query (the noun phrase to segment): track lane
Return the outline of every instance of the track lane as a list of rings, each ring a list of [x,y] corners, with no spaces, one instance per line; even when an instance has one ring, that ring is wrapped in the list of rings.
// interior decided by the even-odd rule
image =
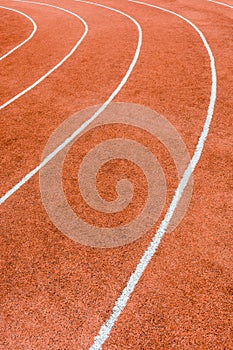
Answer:
[[[35,167],[39,162],[44,145],[53,129],[60,122],[69,115],[79,109],[105,100],[116,87],[116,81],[120,81],[130,64],[130,58],[133,54],[135,38],[135,31],[133,32],[129,41],[128,49],[117,52],[111,39],[111,33],[107,34],[108,19],[101,18],[100,10],[97,17],[93,16],[90,7],[81,5],[80,10],[84,16],[90,16],[92,29],[87,38],[87,44],[83,43],[84,48],[72,56],[70,60],[62,67],[62,75],[57,71],[50,79],[45,82],[45,86],[39,86],[30,93],[25,95],[18,101],[2,111],[2,116],[5,121],[1,139],[5,155],[2,159],[1,177],[2,190],[9,188],[9,183],[13,183],[19,180],[25,173],[25,169],[30,170],[32,162]],[[40,143],[41,145],[36,152],[27,148],[29,143]],[[121,23],[116,24],[118,32],[127,30],[128,24]],[[124,38],[118,38],[114,33],[114,41],[118,40],[120,46],[124,44]],[[101,21],[103,27],[102,31],[95,31]],[[86,57],[90,57],[93,64],[90,68]],[[77,11],[77,3],[69,8],[73,11]],[[114,60],[117,60],[119,69],[116,73],[115,67]],[[38,123],[38,119],[40,124],[36,130],[33,123]],[[96,71],[95,66],[100,66],[100,72]],[[94,44],[97,48],[97,54],[93,46]],[[111,58],[110,60],[106,55],[106,51]],[[37,6],[32,5],[32,10]],[[74,32],[76,28],[71,27]],[[46,89],[46,94],[42,92]],[[112,17],[114,19],[117,14]],[[107,71],[104,67],[108,67]]]
[[[51,5],[51,4],[29,1],[29,2],[22,0],[12,0],[12,1],[38,5],[49,7],[62,11],[77,18],[81,22],[84,27],[84,31],[81,37],[75,44],[69,52],[63,57],[61,61],[60,61],[52,68],[31,85],[16,95],[0,105],[0,110],[4,109],[6,107],[30,91],[34,88],[44,80],[57,69],[73,54],[82,42],[87,34],[88,32],[88,26],[86,22],[78,15],[64,8],[61,8],[55,5]]]
[[[96,71],[97,64],[102,57],[110,68],[109,72],[106,72],[106,65],[100,65],[100,73],[95,74],[96,80],[96,84],[93,93],[94,95],[98,90],[98,96],[96,97],[99,101],[99,98],[103,99],[111,88],[116,85],[116,78],[124,77],[126,69],[129,68],[131,61],[137,47],[138,36],[137,29],[131,30],[132,25],[127,18],[125,18],[117,13],[116,14],[112,13],[111,16],[103,16],[104,11],[108,12],[110,10],[104,9],[100,9],[94,12],[97,14],[93,17],[93,7],[89,5],[88,10],[85,4],[85,10],[93,20],[93,23],[98,23],[99,31],[94,28],[92,34],[90,33],[92,46],[88,40],[84,45],[85,48],[82,56],[81,53],[81,60],[85,58],[88,52],[92,57],[93,53],[93,43],[95,43],[94,49],[94,53],[97,57],[91,61],[93,65],[91,70],[89,66],[91,62],[88,60],[86,69],[90,74]],[[34,259],[37,260],[36,255],[39,257],[43,250],[45,241],[39,234],[44,232],[47,236],[50,225],[47,219],[43,208],[41,204],[40,196],[38,193],[38,178],[36,177],[31,179],[29,188],[27,183],[16,195],[5,204],[3,209],[4,213],[3,216],[5,219],[8,215],[8,219],[2,221],[3,227],[3,234],[2,238],[6,246],[11,241],[11,249],[6,248],[4,255],[6,263],[6,268],[11,254],[11,250],[15,246],[15,258],[16,264],[19,264],[24,271],[24,264],[28,258],[32,259],[30,265],[29,270],[30,270],[29,274],[33,273],[36,262]],[[52,336],[45,339],[44,321],[49,323],[49,333],[56,323],[57,325],[57,320],[55,321],[54,317],[60,319],[62,323],[58,328],[62,333],[68,328],[64,327],[64,322],[67,323],[70,316],[69,306],[67,316],[63,315],[58,315],[60,312],[52,300],[52,304],[48,301],[47,296],[48,296],[47,292],[51,293],[43,287],[45,274],[42,272],[43,277],[41,281],[36,282],[33,276],[32,278],[27,295],[29,298],[24,299],[24,292],[23,292],[25,285],[28,281],[28,278],[24,279],[24,275],[18,276],[15,280],[15,288],[11,290],[11,286],[4,277],[4,281],[6,281],[7,296],[3,296],[11,299],[12,293],[18,296],[19,304],[21,304],[20,310],[17,308],[15,315],[11,315],[10,317],[12,321],[6,332],[7,336],[5,339],[7,345],[11,342],[8,337],[14,329],[19,336],[19,340],[20,344],[34,344],[31,346],[41,347],[41,341],[43,342],[43,346],[49,346],[54,340]],[[21,319],[22,321],[25,317],[29,317],[30,309],[41,305],[39,299],[44,300],[43,301],[43,306],[41,315],[43,320],[41,325],[37,331],[42,335],[38,338],[33,337],[30,341],[24,333],[19,334],[15,328],[14,317],[18,318],[18,312],[23,309],[25,312]],[[26,227],[24,219],[21,219],[23,213],[24,218],[28,217],[30,222],[32,216],[37,220],[33,222],[33,227],[41,227],[35,236],[29,227]],[[76,339],[71,339],[69,337],[64,339],[64,344],[67,344],[67,348],[72,347],[71,343],[76,343]],[[92,74],[89,79],[89,85],[87,84],[87,89],[83,93],[87,94],[88,88],[92,93],[93,78]],[[80,317],[85,323],[86,312],[80,303]],[[42,298],[39,297],[38,302],[34,303],[36,296],[34,293],[41,292],[41,286],[44,291]],[[130,44],[128,48],[124,47],[126,42],[124,34],[118,37],[121,32],[123,34],[127,33],[127,39]],[[75,253],[77,262],[81,260],[76,256],[82,252],[75,246]],[[15,230],[19,222],[20,219],[20,232],[24,234],[18,236],[18,234]],[[35,239],[34,243],[31,246],[28,234],[32,234]],[[32,206],[32,212],[28,211],[24,206],[24,204]],[[70,71],[70,68],[77,58],[72,63],[70,60],[66,72]],[[9,273],[11,273],[15,266],[13,263],[8,266],[10,268]],[[85,104],[92,102],[92,97],[89,92],[89,100],[85,101]],[[23,248],[23,256],[26,252],[25,258],[19,254],[24,245],[25,251]],[[116,61],[118,63],[116,71],[112,68]],[[105,73],[103,77],[101,75],[101,80],[98,80],[98,74]],[[14,217],[13,222],[9,216],[14,212]],[[59,298],[62,304],[64,300],[62,294]],[[74,335],[76,335],[76,327],[77,323],[75,321],[74,331]],[[111,26],[113,27],[111,32],[105,30]],[[14,239],[11,234],[15,231],[16,234]],[[97,56],[96,54],[95,47],[99,48]],[[37,251],[35,256],[33,252],[35,247]],[[37,325],[32,322],[32,329]],[[70,92],[70,86],[67,86],[67,91]],[[85,74],[83,80],[84,82],[87,78]],[[77,91],[75,91],[75,96],[77,101]],[[15,214],[19,209],[19,216]],[[36,241],[38,242],[39,246],[35,246]],[[114,77],[110,82],[109,77]],[[116,41],[119,45],[116,49]],[[47,263],[43,266],[47,269]],[[26,253],[29,248],[30,254]],[[106,88],[106,82],[108,82],[108,86]],[[75,4],[75,8],[77,9],[77,4]],[[47,124],[51,123],[50,119]],[[18,277],[21,279],[19,283]],[[30,327],[28,323],[26,327]],[[103,39],[103,32],[105,33]],[[113,45],[113,38],[115,39]],[[124,50],[119,49],[123,47]],[[107,50],[108,55],[105,54]],[[17,249],[21,246],[20,250]],[[75,109],[75,106],[71,107]],[[34,205],[31,205],[33,201]],[[72,242],[68,242],[69,245]],[[77,276],[75,276],[77,282]],[[83,314],[81,311],[83,308]],[[79,101],[75,103],[80,103]],[[18,242],[19,246],[17,248]]]
[[[2,96],[7,96],[10,91],[14,91],[22,85],[30,84],[33,78],[38,78],[38,74],[42,74],[52,67],[64,57],[64,52],[69,52],[83,33],[84,29],[82,23],[73,16],[53,8],[50,8],[44,13],[45,6],[31,5],[17,5],[17,7],[28,13],[33,13],[39,24],[39,28],[35,38],[29,45],[16,54],[17,59],[11,56],[6,60],[1,63],[2,80],[2,84],[1,92]],[[55,90],[59,90],[60,94],[55,101],[59,100],[62,103],[63,94],[61,82],[68,80],[62,75],[56,78],[56,72],[55,71],[49,81],[43,83],[46,85],[40,88],[47,92],[43,95],[37,86],[33,91],[21,97],[20,102],[16,101],[6,108],[1,111],[2,126],[0,132],[0,143],[2,151],[1,158],[1,187],[7,186],[7,182],[11,178],[19,175],[27,163],[27,151],[35,156],[35,153],[30,149],[29,144],[33,141],[37,143],[42,139],[46,140],[45,132],[41,127],[35,128],[38,124],[38,120],[43,114],[45,119],[49,118],[52,122],[50,126],[52,128],[56,121],[56,117],[52,118],[50,105],[55,99]],[[60,41],[67,37],[62,46]],[[56,111],[55,116],[62,112],[60,107],[60,111]],[[40,152],[37,157],[38,162],[40,158]],[[62,19],[63,27],[59,26]],[[41,124],[46,123],[44,119]],[[27,68],[30,64],[30,70]],[[20,66],[17,61],[19,59]]]
[[[1,9],[1,18],[0,29],[1,33],[0,38],[1,43],[0,54],[2,56],[20,43],[24,41],[30,34],[32,29],[31,26],[31,22],[24,17],[14,12],[5,9]],[[8,4],[1,4],[7,7]]]
[[[160,225],[147,249],[144,253],[134,272],[131,275],[126,285],[118,299],[116,301],[110,317],[101,327],[99,332],[95,339],[93,345],[89,348],[94,350],[101,349],[103,344],[104,344],[116,322],[123,311],[133,292],[154,255],[162,239],[166,232],[175,210],[180,200],[192,174],[194,171],[200,159],[209,131],[213,116],[217,90],[217,75],[215,67],[215,63],[213,54],[205,37],[198,27],[189,20],[176,12],[168,10],[164,8],[134,0],[129,0],[129,1],[140,5],[152,7],[158,10],[174,15],[188,23],[199,35],[206,49],[209,56],[212,80],[210,98],[207,114],[202,133],[201,133],[190,162],[187,167],[177,188],[167,211]]]
[[[2,6],[0,6],[0,8],[8,10],[19,14],[23,16],[29,20],[32,24],[33,25],[33,29],[29,36],[24,40],[13,48],[6,53],[1,56],[0,57],[0,61],[7,57],[21,47],[25,44],[30,40],[31,40],[35,33],[36,33],[37,27],[36,23],[35,22],[31,17],[20,11],[10,8]]]
[[[2,196],[0,200],[0,204],[4,203],[6,199],[7,199],[13,194],[22,186],[43,167],[52,159],[78,135],[94,120],[98,117],[101,112],[107,107],[120,91],[127,81],[133,69],[137,62],[139,56],[142,40],[142,34],[140,26],[133,18],[122,12],[111,8],[106,7],[102,5],[98,5],[98,6],[106,8],[111,11],[114,11],[124,16],[135,24],[138,30],[138,43],[136,49],[135,54],[131,63],[126,73],[121,81],[117,87],[103,104],[94,115],[90,117],[88,121],[87,121],[67,139],[50,154],[35,168],[29,173],[25,177],[3,196]],[[48,76],[53,71],[67,59],[75,50],[83,40],[87,32],[87,26],[85,26],[86,30],[84,34],[73,49],[71,50],[70,54],[66,56],[64,60],[56,66],[39,80],[35,84],[16,96],[15,100],[16,99],[25,93],[31,90],[34,86],[38,84]],[[81,2],[93,5],[91,2],[79,1]],[[11,99],[7,103],[13,102]],[[50,5],[49,6],[55,7],[57,6]],[[8,104],[6,104],[1,108],[3,108]],[[22,1],[20,0],[14,0],[17,1]],[[66,11],[70,13],[70,11]]]
[[[223,6],[230,8],[232,8],[233,10],[233,6],[229,4],[221,2],[211,0],[207,0],[210,2]]]
[[[233,248],[232,241],[229,198],[232,184],[230,177],[232,161],[229,154],[230,134],[230,106],[232,99],[228,92],[232,83],[230,76],[230,53],[233,49],[229,27],[224,18],[209,12],[208,4],[203,6],[203,2],[187,5],[184,1],[179,4],[170,4],[169,9],[180,13],[184,16],[195,19],[210,43],[215,56],[218,73],[219,93],[211,129],[200,163],[197,167],[195,174],[195,190],[191,206],[187,216],[175,232],[165,237],[155,257],[151,262],[135,291],[131,300],[122,314],[108,341],[103,345],[103,349],[114,348],[115,343],[119,349],[127,349],[143,347],[147,349],[173,348],[177,349],[204,348],[212,349],[221,348],[222,344],[228,349],[232,348],[231,329],[231,301],[232,267],[231,254]],[[221,55],[225,47],[229,47],[223,59]],[[230,40],[221,41],[221,34]],[[219,41],[216,41],[216,32],[219,32]],[[143,15],[147,18],[147,13],[142,11]],[[213,25],[217,28],[213,32]],[[158,5],[163,6],[163,2]]]

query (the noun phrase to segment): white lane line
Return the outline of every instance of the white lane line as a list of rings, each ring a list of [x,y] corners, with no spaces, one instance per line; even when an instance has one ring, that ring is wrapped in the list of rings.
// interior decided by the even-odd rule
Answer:
[[[0,57],[0,61],[2,60],[11,54],[25,44],[33,37],[37,30],[37,26],[35,22],[31,17],[24,13],[18,10],[11,8],[6,7],[4,6],[0,6],[0,8],[5,9],[10,11],[15,12],[25,17],[32,23],[33,27],[33,29],[30,35],[22,42]]]
[[[99,109],[85,122],[68,138],[52,152],[46,157],[44,159],[38,166],[31,171],[25,176],[12,188],[4,195],[0,199],[0,205],[3,203],[12,195],[41,169],[52,159],[63,149],[71,142],[93,121],[99,116],[112,101],[120,91],[126,83],[136,64],[139,56],[142,42],[142,32],[141,28],[139,24],[135,19],[123,12],[113,8],[99,4],[86,1],[79,1],[81,2],[105,8],[118,13],[124,16],[133,22],[137,28],[138,32],[138,38],[137,45],[134,56],[130,65],[126,73],[121,81],[117,87],[109,97]]]
[[[119,297],[116,301],[109,319],[102,325],[98,334],[94,339],[94,343],[90,348],[90,350],[95,350],[102,349],[102,346],[107,339],[115,323],[125,307],[142,275],[156,251],[159,245],[161,240],[164,235],[176,208],[182,196],[182,194],[199,160],[201,156],[205,141],[208,134],[210,125],[213,115],[216,96],[216,91],[217,83],[216,72],[213,54],[206,39],[200,29],[189,20],[175,12],[156,6],[150,4],[137,1],[128,1],[152,7],[176,16],[188,23],[199,35],[209,55],[212,78],[212,82],[210,100],[206,119],[192,158],[182,177],[176,190],[174,196],[165,216],[153,238],[149,246],[143,255],[135,270],[131,275],[126,286]]]
[[[233,6],[232,6],[228,4],[216,1],[212,0],[208,0],[208,2],[212,2],[223,6],[228,7],[233,9]]]
[[[82,23],[85,29],[83,34],[82,36],[76,43],[69,53],[57,64],[39,79],[31,85],[24,90],[19,93],[1,105],[0,106],[0,110],[1,110],[9,105],[25,94],[31,90],[39,84],[57,69],[74,53],[85,37],[87,35],[88,31],[88,26],[84,19],[75,13],[61,7],[45,3],[31,1],[21,0],[11,0],[13,1],[39,5],[50,7],[60,10],[73,16],[79,19]]]

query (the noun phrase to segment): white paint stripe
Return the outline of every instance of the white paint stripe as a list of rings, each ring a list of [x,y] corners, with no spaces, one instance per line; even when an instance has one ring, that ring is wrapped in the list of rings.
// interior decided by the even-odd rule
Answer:
[[[208,2],[212,2],[217,4],[231,8],[233,8],[233,6],[232,6],[228,4],[216,1],[212,0],[208,0]]]
[[[85,37],[87,35],[88,31],[88,26],[84,19],[79,16],[79,15],[61,7],[45,3],[36,2],[32,1],[20,0],[11,0],[13,1],[39,5],[50,7],[60,10],[69,14],[77,18],[81,21],[85,28],[84,32],[82,36],[76,43],[70,52],[57,64],[39,79],[27,88],[19,93],[9,100],[1,105],[0,106],[0,110],[1,110],[6,107],[31,90],[35,87],[45,79],[58,68],[74,53]]]
[[[37,30],[37,26],[35,22],[31,17],[24,13],[18,10],[11,8],[6,7],[4,6],[0,6],[0,8],[5,9],[10,11],[15,12],[27,18],[33,25],[33,29],[31,33],[28,37],[27,39],[26,39],[22,42],[13,48],[5,54],[4,55],[0,57],[0,61],[2,60],[14,52],[25,44],[33,37]]]
[[[138,30],[138,38],[137,47],[132,61],[125,75],[117,87],[110,96],[100,108],[85,122],[68,138],[59,146],[43,160],[40,164],[25,176],[11,189],[4,195],[0,199],[0,205],[6,201],[13,194],[42,168],[63,149],[71,142],[93,121],[99,116],[112,101],[120,91],[127,81],[133,69],[137,62],[140,52],[142,41],[142,31],[140,26],[137,21],[130,16],[121,11],[115,9],[110,7],[86,1],[79,1],[89,4],[102,7],[118,13],[126,17],[132,21],[136,26]]]
[[[185,21],[194,28],[194,29],[199,35],[208,53],[210,60],[210,65],[212,76],[212,82],[210,100],[207,115],[203,129],[195,149],[194,154],[176,190],[171,203],[159,228],[155,234],[149,246],[143,255],[135,270],[130,277],[125,288],[123,290],[120,296],[116,301],[110,317],[102,326],[98,334],[95,338],[93,344],[90,348],[90,350],[95,350],[102,349],[102,346],[107,339],[115,323],[125,307],[142,275],[156,251],[159,245],[161,240],[164,235],[185,188],[200,158],[209,129],[213,114],[216,97],[216,72],[213,54],[206,39],[201,31],[189,20],[175,12],[156,6],[137,1],[130,1],[129,1],[155,8],[174,15]]]

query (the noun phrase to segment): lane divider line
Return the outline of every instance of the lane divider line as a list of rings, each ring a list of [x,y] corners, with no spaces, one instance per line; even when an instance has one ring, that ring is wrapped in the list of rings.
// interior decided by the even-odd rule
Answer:
[[[189,20],[175,12],[165,9],[161,7],[138,1],[129,0],[127,1],[151,7],[174,15],[188,23],[199,35],[209,55],[212,80],[210,99],[206,119],[192,158],[183,175],[176,190],[170,205],[159,227],[146,251],[144,253],[134,272],[131,275],[126,285],[118,299],[116,301],[110,316],[104,324],[102,325],[98,334],[94,339],[94,343],[90,348],[90,350],[97,350],[102,349],[102,345],[104,344],[116,322],[127,304],[130,298],[145,270],[155,253],[166,231],[171,219],[191,176],[195,169],[201,156],[209,130],[213,115],[216,98],[217,82],[216,71],[214,57],[209,45],[205,37],[199,28]]]
[[[32,23],[33,27],[33,29],[30,35],[22,42],[0,57],[0,61],[4,59],[21,47],[25,44],[30,40],[31,40],[35,33],[36,33],[37,29],[37,25],[33,19],[31,17],[24,13],[18,10],[11,8],[6,7],[4,6],[0,6],[0,8],[5,9],[10,11],[15,12],[25,17]]]
[[[61,7],[45,3],[31,1],[21,0],[13,0],[11,1],[40,5],[54,8],[60,10],[69,14],[79,19],[82,23],[84,27],[84,32],[80,39],[78,40],[74,46],[64,58],[57,64],[45,74],[35,82],[24,90],[19,93],[1,105],[0,106],[0,110],[4,109],[6,107],[34,88],[44,80],[57,69],[74,53],[84,39],[88,32],[88,26],[84,19],[75,13]]]
[[[113,100],[117,95],[126,83],[134,68],[138,60],[142,43],[142,32],[141,27],[135,19],[123,12],[113,8],[99,4],[86,1],[80,1],[80,2],[105,8],[120,14],[124,16],[134,23],[137,28],[138,32],[138,37],[137,46],[134,55],[133,59],[126,73],[121,81],[117,87],[112,93],[109,97],[99,109],[86,121],[69,137],[60,145],[52,152],[47,156],[44,159],[39,165],[32,170],[26,175],[15,185],[0,198],[0,205],[2,204],[10,197],[20,188],[31,178],[37,173],[52,159],[63,149],[79,135],[86,127],[100,115]]]
[[[233,9],[233,6],[232,6],[228,4],[216,1],[212,0],[208,0],[208,2],[210,2],[218,4],[223,6],[228,7]]]

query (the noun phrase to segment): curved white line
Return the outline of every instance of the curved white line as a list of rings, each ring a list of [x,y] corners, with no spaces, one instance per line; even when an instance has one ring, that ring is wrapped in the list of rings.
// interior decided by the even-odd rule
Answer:
[[[127,81],[133,69],[137,62],[140,52],[142,41],[142,31],[140,26],[136,20],[130,16],[123,12],[113,8],[95,3],[93,3],[86,1],[79,1],[81,2],[93,5],[102,7],[118,13],[126,17],[134,23],[137,28],[138,32],[138,38],[137,47],[134,56],[130,65],[126,73],[121,81],[117,87],[109,97],[99,109],[85,122],[68,138],[42,161],[38,166],[31,171],[25,176],[12,188],[4,195],[0,199],[0,205],[2,204],[22,186],[31,178],[37,173],[52,159],[63,149],[71,142],[93,121],[101,114],[112,101],[120,91]]]
[[[11,54],[25,44],[33,37],[37,30],[37,26],[35,22],[31,17],[24,13],[18,10],[11,8],[6,7],[4,6],[0,6],[0,8],[15,12],[25,17],[32,23],[33,27],[33,29],[31,33],[28,37],[28,38],[24,40],[24,41],[19,44],[2,56],[0,57],[0,61],[2,60]]]
[[[102,346],[107,339],[115,323],[125,307],[142,275],[156,251],[159,245],[161,240],[164,235],[176,208],[182,196],[184,190],[200,158],[209,129],[213,114],[216,97],[216,84],[217,80],[216,76],[216,72],[213,54],[206,39],[201,31],[189,20],[175,12],[156,6],[141,2],[132,0],[129,1],[155,8],[174,15],[185,21],[194,28],[194,29],[199,35],[208,53],[210,60],[210,65],[212,76],[212,82],[210,100],[207,115],[203,129],[195,149],[194,154],[180,181],[170,205],[160,226],[154,236],[149,246],[143,255],[135,270],[131,275],[126,286],[119,297],[116,301],[110,317],[102,326],[98,334],[95,338],[93,344],[90,348],[90,350],[95,350],[102,349]]]
[[[218,4],[223,6],[228,7],[233,9],[233,6],[232,6],[228,4],[216,1],[210,0],[207,1],[210,2]]]
[[[88,26],[84,19],[82,18],[78,15],[64,8],[49,4],[45,3],[31,1],[21,0],[13,0],[11,1],[22,2],[32,4],[41,5],[58,9],[71,15],[77,18],[81,21],[85,28],[84,32],[82,36],[76,43],[69,53],[57,64],[39,79],[27,88],[19,93],[9,100],[1,105],[0,106],[0,110],[1,110],[6,107],[19,98],[31,90],[35,87],[45,79],[58,68],[72,55],[81,43],[87,34],[88,32]]]

